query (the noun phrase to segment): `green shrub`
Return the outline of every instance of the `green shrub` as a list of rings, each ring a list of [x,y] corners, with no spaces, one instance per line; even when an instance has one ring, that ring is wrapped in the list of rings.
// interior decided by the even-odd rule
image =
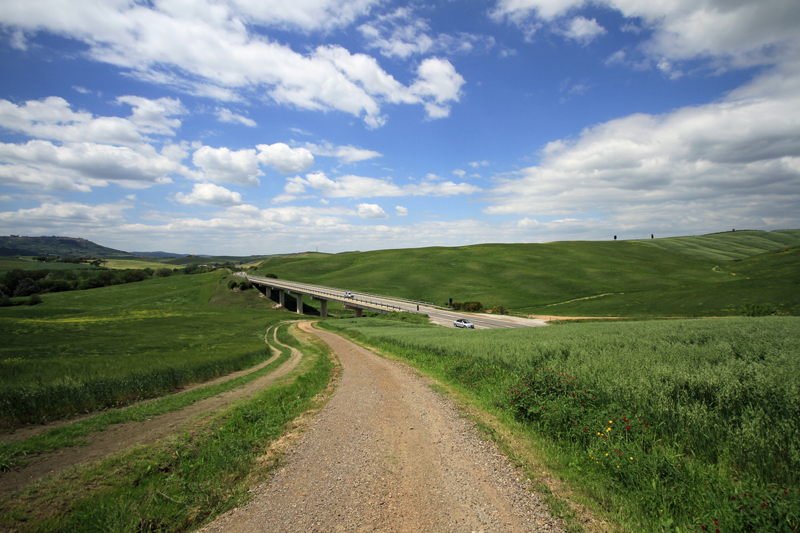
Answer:
[[[464,302],[462,309],[465,311],[474,312],[478,312],[483,310],[484,308],[480,302],[474,301],[472,302]]]
[[[494,314],[498,314],[507,315],[509,310],[505,307],[501,305],[497,305],[492,308],[492,313]]]
[[[153,275],[156,277],[168,277],[172,275],[173,271],[171,269],[164,267],[162,267],[155,270]]]
[[[35,280],[26,277],[18,283],[14,292],[14,297],[23,297],[38,293],[41,289]]]
[[[42,303],[42,298],[37,294],[32,294],[26,302],[26,305],[31,306],[37,305],[41,303]]]
[[[743,308],[742,313],[744,316],[757,317],[769,316],[777,314],[777,309],[773,307],[768,305],[764,305],[746,304]]]

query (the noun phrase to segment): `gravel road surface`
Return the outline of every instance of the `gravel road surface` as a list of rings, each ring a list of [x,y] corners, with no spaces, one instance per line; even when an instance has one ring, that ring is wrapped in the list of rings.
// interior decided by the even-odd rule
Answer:
[[[301,328],[318,336],[333,348],[343,364],[340,384],[331,400],[270,480],[253,491],[254,499],[245,507],[231,511],[203,529],[204,533],[229,532],[339,531],[436,532],[509,532],[516,531],[559,532],[563,531],[519,473],[491,443],[481,438],[470,422],[411,369],[399,363],[389,361],[335,334],[314,329],[307,322]]]

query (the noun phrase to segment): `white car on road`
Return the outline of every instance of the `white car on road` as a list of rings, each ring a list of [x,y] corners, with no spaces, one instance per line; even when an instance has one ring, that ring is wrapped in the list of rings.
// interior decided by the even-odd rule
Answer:
[[[473,329],[476,327],[472,323],[465,319],[461,318],[454,321],[454,326],[458,328],[469,328]]]
[[[346,298],[350,298],[350,299],[354,298],[354,296],[352,292],[348,291],[344,294],[345,299]]]

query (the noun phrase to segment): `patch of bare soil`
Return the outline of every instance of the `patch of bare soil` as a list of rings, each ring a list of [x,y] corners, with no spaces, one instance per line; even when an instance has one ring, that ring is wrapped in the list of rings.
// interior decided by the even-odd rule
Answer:
[[[183,409],[158,416],[148,420],[113,425],[106,430],[89,436],[87,446],[65,448],[53,453],[42,454],[32,459],[26,466],[14,469],[0,476],[0,497],[20,489],[30,483],[57,474],[75,466],[104,458],[135,445],[151,444],[175,431],[192,419],[220,408],[230,403],[250,396],[291,372],[300,362],[302,355],[297,349],[291,347],[291,356],[287,361],[274,371],[250,382],[243,386],[197,402]],[[206,382],[199,386],[207,386],[226,381],[257,370],[275,360],[280,353],[273,348],[275,354],[267,361],[247,370],[231,374],[213,381]],[[277,340],[277,328],[275,328],[275,343],[280,344]]]
[[[252,491],[256,498],[246,506],[232,511],[205,527],[202,532],[365,531],[517,531],[562,532],[562,526],[552,518],[537,494],[531,492],[520,471],[514,468],[490,441],[481,438],[471,422],[459,415],[455,407],[429,388],[428,383],[405,365],[389,361],[335,334],[313,329],[313,333],[330,345],[341,360],[342,372],[337,391],[270,481]]]

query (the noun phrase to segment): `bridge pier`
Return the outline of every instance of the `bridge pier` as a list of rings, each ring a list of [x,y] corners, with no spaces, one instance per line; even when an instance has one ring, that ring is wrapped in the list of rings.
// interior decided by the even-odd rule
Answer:
[[[295,293],[296,301],[297,305],[296,310],[297,314],[303,314],[303,294],[301,294]]]
[[[258,291],[262,293],[265,297],[270,298],[271,296],[271,288],[267,286],[258,284],[254,284]]]
[[[279,304],[282,307],[286,306],[285,305],[285,299],[284,290],[280,289],[276,289],[278,294]]]
[[[320,306],[320,317],[325,319],[328,315],[327,308],[328,300],[315,295],[311,295],[311,301],[319,301],[321,305]]]
[[[359,318],[363,317],[363,310],[362,308],[345,304],[343,307],[348,310],[353,310],[355,315],[355,318]]]

